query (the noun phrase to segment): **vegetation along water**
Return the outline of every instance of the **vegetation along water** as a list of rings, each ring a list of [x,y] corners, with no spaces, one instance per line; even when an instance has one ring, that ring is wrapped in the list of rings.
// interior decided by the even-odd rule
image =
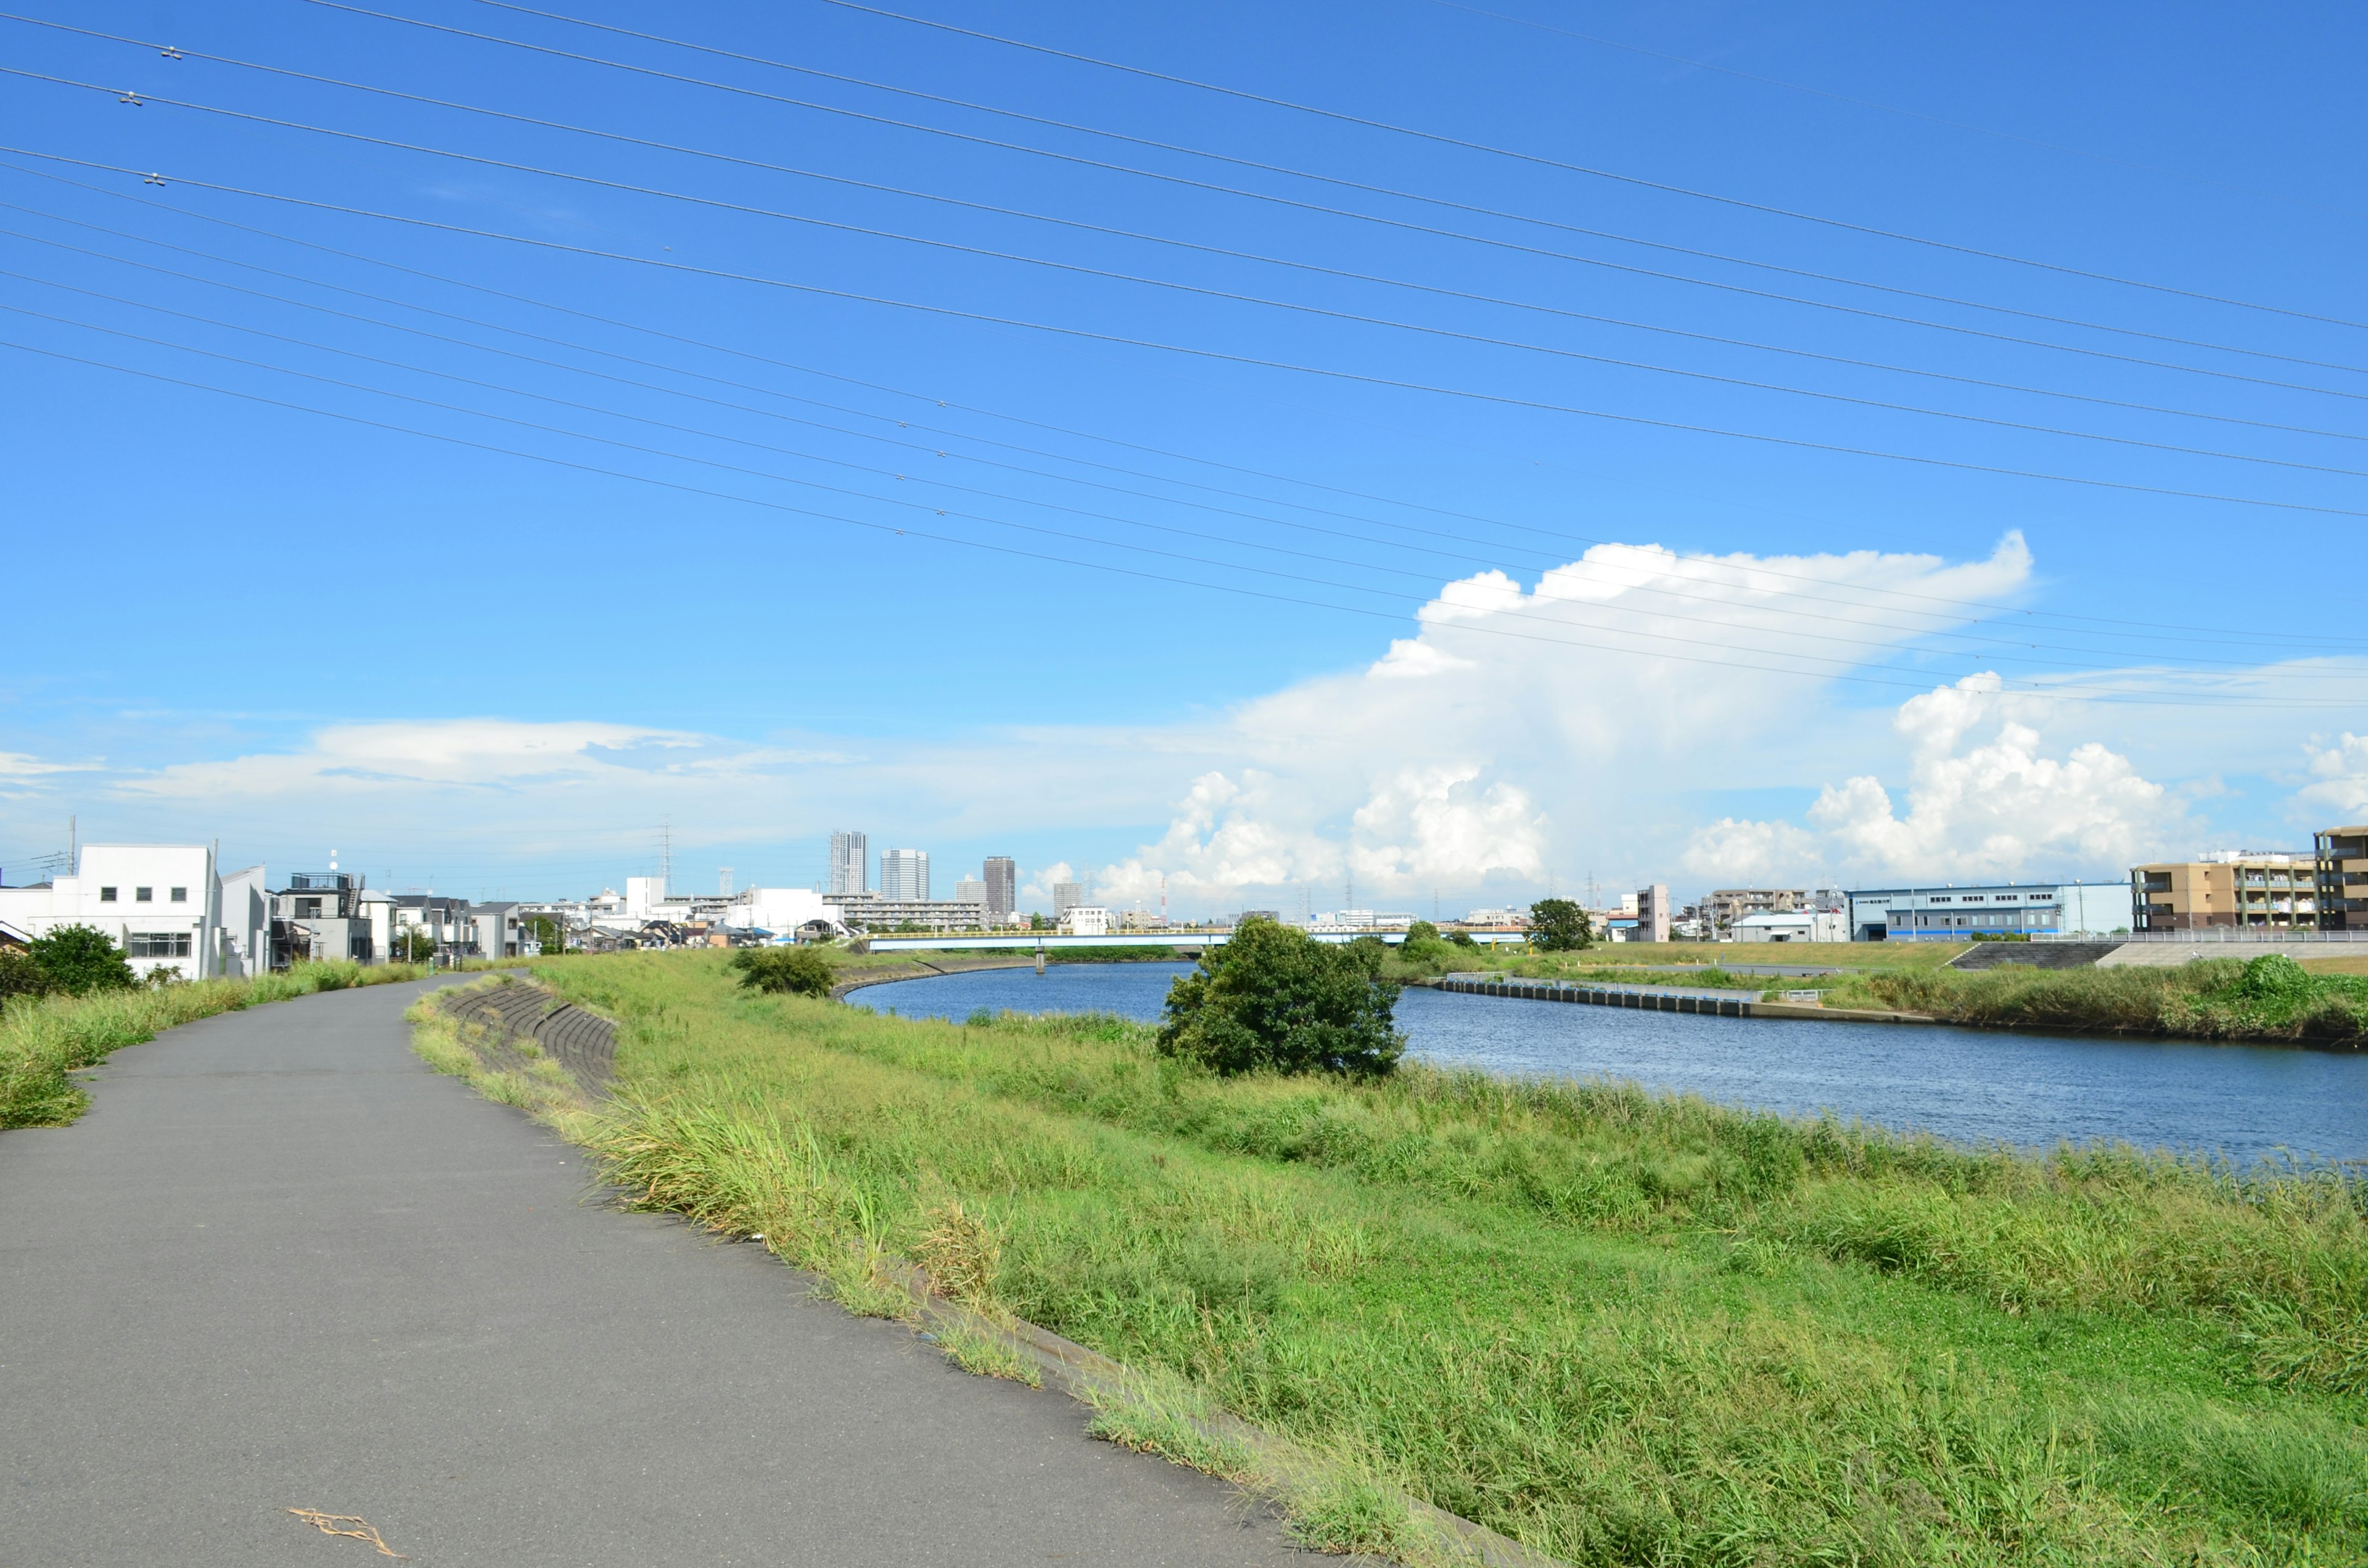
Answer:
[[[1388,1072],[1222,1074],[1126,1017],[979,1013],[939,1022],[741,985],[723,954],[637,954],[538,965],[550,985],[620,1020],[615,1097],[552,1114],[642,1203],[681,1210],[818,1271],[857,1310],[892,1310],[875,1272],[886,1257],[919,1258],[983,1307],[1038,1322],[1187,1388],[1326,1457],[1578,1563],[2330,1563],[2368,1559],[2368,1235],[2362,1188],[2335,1171],[2206,1165],[2104,1144],[2034,1157],[1745,1110],[1624,1085],[1487,1074],[1407,1058]],[[1392,1544],[1387,1510],[1310,1510],[1300,1527],[1323,1544]]]

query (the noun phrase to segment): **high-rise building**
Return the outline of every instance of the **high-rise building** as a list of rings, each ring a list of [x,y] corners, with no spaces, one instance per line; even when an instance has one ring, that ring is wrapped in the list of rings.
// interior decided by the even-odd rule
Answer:
[[[990,922],[999,924],[1008,922],[1016,909],[1017,869],[1015,860],[1008,857],[990,857],[984,863],[984,880],[986,891],[985,903]]]
[[[827,881],[827,892],[834,893],[860,893],[869,890],[868,867],[868,836],[865,833],[848,830],[836,830],[830,835]]]
[[[1071,909],[1085,904],[1085,885],[1076,881],[1061,881],[1053,884],[1053,915],[1056,922]]]
[[[985,912],[987,899],[987,887],[984,881],[976,878],[965,876],[957,880],[951,897],[956,902],[976,904]]]
[[[880,858],[879,893],[884,900],[927,900],[931,897],[928,856],[924,850],[891,848],[882,851]]]

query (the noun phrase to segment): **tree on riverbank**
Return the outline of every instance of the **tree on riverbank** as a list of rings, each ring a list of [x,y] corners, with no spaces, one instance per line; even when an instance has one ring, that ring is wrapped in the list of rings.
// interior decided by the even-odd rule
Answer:
[[[1264,1069],[1289,1074],[1326,1071],[1358,1078],[1389,1074],[1406,1045],[1394,1025],[1394,1009],[1400,987],[1378,976],[1378,967],[1364,951],[1316,942],[1304,932],[1261,917],[1245,921],[1224,945],[1209,949],[1194,973],[1178,978],[1171,986],[1157,1045],[1164,1053],[1201,1062],[1224,1076]]]
[[[1531,909],[1531,945],[1539,951],[1579,951],[1592,946],[1595,938],[1588,914],[1569,899],[1550,898],[1535,903]]]

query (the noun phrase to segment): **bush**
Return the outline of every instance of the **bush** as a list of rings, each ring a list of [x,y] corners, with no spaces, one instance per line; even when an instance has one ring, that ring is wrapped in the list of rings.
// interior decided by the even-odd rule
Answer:
[[[37,996],[47,994],[51,988],[48,979],[28,950],[12,946],[0,946],[0,1004],[13,996]]]
[[[1290,1074],[1322,1070],[1360,1078],[1390,1074],[1406,1045],[1392,1018],[1399,987],[1378,978],[1379,964],[1362,949],[1387,949],[1370,938],[1340,948],[1316,942],[1303,931],[1262,918],[1243,922],[1226,944],[1205,953],[1196,971],[1172,984],[1157,1044],[1163,1053],[1200,1062],[1224,1075],[1267,1069]]]
[[[138,983],[123,954],[113,940],[98,930],[84,926],[61,926],[30,942],[30,958],[47,982],[48,989],[77,996],[103,990],[130,988]]]
[[[739,949],[731,961],[732,967],[741,971],[741,986],[764,992],[828,998],[836,982],[835,971],[818,949],[809,945],[781,948]]]

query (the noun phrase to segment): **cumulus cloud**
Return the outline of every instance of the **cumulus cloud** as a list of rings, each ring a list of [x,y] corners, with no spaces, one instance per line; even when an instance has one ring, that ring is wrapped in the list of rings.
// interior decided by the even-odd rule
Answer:
[[[2094,741],[2075,745],[2061,758],[2045,756],[2038,731],[2015,716],[2014,708],[2033,699],[2004,697],[1996,674],[1981,674],[1912,699],[1900,707],[1893,727],[1907,744],[1907,810],[1901,813],[1879,777],[1861,774],[1825,787],[1808,812],[1809,830],[1783,823],[1723,821],[1694,835],[1685,863],[1706,875],[1739,878],[1780,869],[1843,868],[1904,876],[1969,878],[2122,867],[2161,853],[2189,824],[2183,804],[2162,785],[2141,777],[2128,758]]]
[[[1312,680],[1247,705],[1190,740],[1212,762],[1175,803],[1165,835],[1099,873],[1112,898],[1148,897],[1160,884],[1215,893],[1312,881],[1334,888],[1352,880],[1360,899],[1407,899],[1432,888],[1543,881],[1556,862],[1663,875],[1688,824],[1676,822],[1671,787],[1747,788],[1753,766],[1795,770],[1811,753],[1797,706],[1834,675],[1887,656],[1967,619],[1960,601],[1995,599],[2019,589],[2032,569],[2024,540],[2010,532],[1987,559],[1952,564],[1932,556],[1873,552],[1780,557],[1683,554],[1656,546],[1600,545],[1527,586],[1497,569],[1446,585],[1417,614],[1417,631],[1360,671]],[[1805,831],[1736,824],[1728,861],[1756,835],[1761,865],[1793,858]],[[1827,744],[1861,722],[1845,716],[1815,739]]]
[[[2368,817],[2368,738],[2346,732],[2332,744],[2305,744],[2311,781],[2296,795],[2296,805],[2323,816],[2330,813],[2343,817],[2347,824]]]

